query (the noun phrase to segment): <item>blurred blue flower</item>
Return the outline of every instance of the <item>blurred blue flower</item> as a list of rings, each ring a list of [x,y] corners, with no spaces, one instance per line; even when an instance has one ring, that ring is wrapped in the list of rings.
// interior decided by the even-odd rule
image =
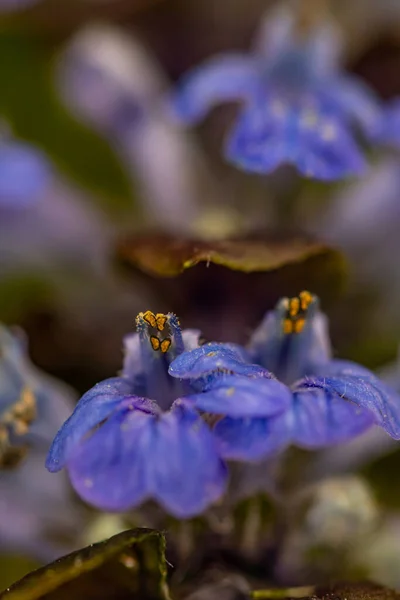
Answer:
[[[379,141],[400,150],[400,98],[393,99],[385,109],[376,136]]]
[[[22,332],[10,330],[0,324],[0,537],[0,553],[14,552],[48,561],[75,548],[73,542],[77,526],[83,525],[83,515],[81,509],[74,501],[67,480],[63,478],[54,480],[43,467],[46,452],[55,433],[70,412],[75,400],[74,394],[68,387],[38,370],[31,364],[27,355],[26,341]]]
[[[167,511],[178,517],[184,518],[200,513],[211,503],[222,495],[226,480],[226,469],[218,454],[215,440],[207,424],[183,398],[190,390],[190,386],[169,376],[168,367],[172,359],[184,351],[197,347],[199,333],[189,330],[181,332],[178,320],[174,314],[163,315],[147,312],[139,314],[136,321],[138,333],[125,338],[125,360],[121,375],[98,383],[82,397],[73,413],[57,434],[50,450],[46,465],[51,472],[57,471],[66,466],[74,488],[88,502],[105,510],[124,511],[150,498],[157,500]]]
[[[317,299],[307,292],[302,292],[299,297],[281,300],[274,311],[268,313],[258,329],[254,333],[245,351],[234,351],[231,345],[212,343],[182,354],[171,363],[169,373],[177,378],[202,381],[202,388],[189,398],[197,409],[223,416],[215,425],[214,432],[219,442],[221,455],[227,459],[258,460],[293,444],[306,448],[317,448],[347,441],[362,433],[376,423],[395,439],[400,439],[400,398],[371,372],[355,363],[332,359],[326,317],[319,311]]]
[[[28,448],[33,445],[38,444],[42,447],[51,441],[52,434],[68,411],[71,404],[71,393],[66,386],[37,369],[31,364],[27,355],[27,345],[22,331],[13,332],[0,324],[0,459],[7,461],[8,456],[12,457],[13,450]]]
[[[51,167],[49,162],[41,151],[37,149],[32,145],[5,138],[0,140],[0,207],[4,206],[12,208],[16,208],[29,205],[39,200],[46,189],[51,179]]]
[[[380,108],[372,92],[354,78],[343,73],[338,65],[339,43],[337,33],[328,22],[312,29],[306,34],[296,30],[294,14],[282,12],[269,22],[257,52],[250,55],[231,53],[214,58],[184,77],[173,100],[173,111],[182,122],[195,123],[201,120],[214,104],[240,100],[245,105],[227,142],[225,153],[228,160],[246,170],[261,173],[269,173],[285,162],[292,164],[305,176],[325,180],[334,180],[361,173],[365,167],[365,161],[353,137],[353,130],[357,125],[365,136],[372,136],[380,117]]]
[[[199,151],[185,133],[171,123],[160,102],[167,84],[161,69],[150,53],[136,38],[110,25],[96,24],[84,28],[74,37],[60,58],[58,72],[58,83],[63,98],[71,109],[81,118],[105,134],[119,153],[133,180],[136,195],[139,190],[145,208],[155,223],[181,232],[182,226],[189,227],[197,216],[197,205],[202,199],[199,183],[209,182],[209,174]]]

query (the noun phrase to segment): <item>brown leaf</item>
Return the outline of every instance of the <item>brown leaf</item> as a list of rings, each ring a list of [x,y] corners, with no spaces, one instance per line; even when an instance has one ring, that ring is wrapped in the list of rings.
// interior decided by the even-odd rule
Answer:
[[[138,286],[154,300],[142,310],[152,309],[155,313],[172,311],[178,314],[184,327],[198,327],[207,339],[218,341],[246,342],[250,329],[256,325],[267,310],[271,309],[282,296],[295,296],[304,288],[321,297],[323,309],[337,299],[343,289],[346,272],[344,257],[338,251],[308,237],[297,235],[276,236],[258,233],[252,237],[215,242],[179,239],[162,234],[126,238],[119,243],[116,253],[118,262],[125,267],[125,271],[132,274],[132,284],[136,290]]]
[[[221,265],[230,269],[247,273],[271,271],[292,264],[304,261],[315,256],[325,256],[334,255],[338,256],[338,252],[319,242],[304,236],[275,236],[258,234],[253,237],[211,241],[193,240],[174,238],[164,234],[157,234],[153,236],[132,237],[122,241],[118,246],[117,255],[123,261],[151,274],[164,277],[173,277],[200,263]]]

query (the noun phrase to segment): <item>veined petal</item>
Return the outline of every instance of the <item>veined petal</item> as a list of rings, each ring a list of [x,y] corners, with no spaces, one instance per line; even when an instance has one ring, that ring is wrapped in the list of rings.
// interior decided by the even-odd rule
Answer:
[[[328,385],[324,388],[319,387],[318,380],[313,378],[304,380],[296,387],[293,393],[293,408],[285,414],[286,426],[290,432],[293,443],[305,448],[318,448],[347,441],[362,433],[372,426],[374,422],[372,415],[366,410],[342,396],[333,388]]]
[[[284,412],[291,404],[292,393],[289,388],[277,380],[261,376],[255,377],[232,375],[224,375],[213,379],[209,384],[205,392],[189,396],[188,399],[193,402],[196,408],[208,413],[226,415],[233,417],[251,417],[255,416],[262,417],[274,415]]]
[[[140,503],[150,495],[148,460],[152,452],[152,443],[153,431],[156,424],[156,417],[137,411],[130,411],[125,409],[117,412],[88,438],[82,441],[75,449],[67,466],[71,482],[74,488],[81,497],[89,503],[103,510],[112,511],[124,511]]]
[[[218,441],[220,454],[223,458],[234,460],[257,461],[269,456],[277,453],[285,448],[290,442],[289,432],[282,417],[268,418],[236,418],[226,417],[217,423],[214,429],[214,435]]]
[[[364,368],[360,372],[354,371],[355,374],[321,377],[314,378],[311,383],[312,387],[318,388],[329,394],[333,394],[345,401],[351,402],[370,415],[374,423],[382,427],[389,435],[395,439],[400,439],[400,396],[393,390],[382,382],[372,373],[364,374]],[[309,386],[308,381],[305,385]]]
[[[125,511],[152,497],[162,504],[168,512],[180,518],[186,518],[200,513],[212,502],[222,495],[226,482],[227,470],[218,455],[216,442],[209,428],[196,412],[177,401],[173,410],[158,417],[138,411],[121,410],[117,412],[90,437],[82,442],[67,465],[73,487],[86,501],[104,510]]]
[[[234,344],[230,344],[208,343],[193,350],[181,354],[172,362],[169,368],[169,373],[171,376],[183,379],[194,379],[201,377],[218,370],[228,370],[236,373],[245,375],[258,374],[266,370],[259,366],[246,363],[247,353],[243,348]]]
[[[199,416],[196,412],[178,400],[170,412],[164,414],[159,421],[155,436],[150,450],[151,454],[147,459],[151,464],[151,483],[152,495],[171,513],[180,518],[187,518],[203,512],[207,506],[218,499],[224,493],[227,477],[227,470],[218,453],[216,442],[209,427]]]
[[[362,172],[365,167],[365,162],[356,144],[343,123],[335,114],[327,112],[323,107],[317,105],[315,99],[303,101],[296,105],[277,95],[271,95],[267,98],[262,98],[248,105],[244,110],[232,135],[228,142],[226,153],[228,160],[245,169],[260,173],[269,173],[282,163],[293,164],[303,175],[324,180],[334,180]]]
[[[148,400],[132,395],[131,390],[131,384],[123,378],[116,377],[102,381],[85,393],[78,403],[74,411],[58,432],[51,446],[46,463],[46,468],[50,471],[55,472],[63,468],[74,448],[90,430],[112,414],[115,409],[125,400],[132,402],[132,406],[146,406],[148,412],[155,411],[154,405]]]
[[[195,122],[201,120],[213,105],[228,101],[244,99],[251,96],[258,84],[260,76],[260,68],[257,61],[249,56],[232,53],[213,58],[185,76],[181,82],[173,100],[173,109],[178,118],[185,122]]]

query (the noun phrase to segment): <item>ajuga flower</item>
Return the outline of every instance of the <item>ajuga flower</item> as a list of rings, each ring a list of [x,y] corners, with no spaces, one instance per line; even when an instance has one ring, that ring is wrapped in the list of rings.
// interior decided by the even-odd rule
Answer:
[[[38,201],[46,189],[51,179],[51,168],[49,162],[41,151],[30,144],[19,142],[7,137],[0,138],[0,206],[13,207],[25,206]]]
[[[197,409],[222,416],[215,425],[214,433],[218,441],[221,454],[226,459],[257,460],[276,452],[291,444],[312,449],[348,441],[376,424],[380,426],[395,439],[400,439],[400,397],[367,369],[347,361],[332,359],[326,317],[319,311],[317,299],[308,292],[302,292],[299,297],[281,300],[274,311],[268,313],[258,329],[253,334],[247,347],[235,349],[229,345],[212,343],[182,354],[171,363],[169,373],[177,378],[202,382],[202,390],[189,398]],[[275,416],[265,416],[266,406],[272,413],[275,406]]]
[[[181,382],[168,375],[169,363],[182,352],[197,346],[198,333],[192,330],[181,331],[178,320],[174,314],[155,314],[148,311],[139,314],[136,321],[137,333],[124,338],[125,357],[122,375],[100,382],[82,397],[73,413],[57,434],[50,450],[46,464],[49,471],[57,471],[66,466],[73,486],[86,501],[106,510],[124,511],[150,498],[157,500],[169,512],[181,518],[201,513],[207,506],[222,495],[226,479],[226,469],[218,454],[216,442],[208,425],[184,398],[193,388],[186,382]]]
[[[300,29],[293,13],[283,12],[270,20],[258,51],[248,55],[236,53],[225,54],[212,59],[183,78],[173,102],[174,112],[182,122],[197,123],[214,104],[242,100],[243,108],[227,142],[225,153],[228,160],[246,170],[261,173],[271,172],[283,163],[293,164],[304,176],[327,180],[334,180],[360,173],[364,167],[364,159],[353,137],[353,128],[358,125],[366,136],[372,135],[380,115],[379,107],[372,93],[358,81],[342,72],[338,63],[340,45],[337,31],[327,22],[314,24],[305,31]]]
[[[26,342],[21,332],[13,332],[0,324],[0,552],[15,552],[27,556],[33,556],[43,560],[50,560],[74,548],[72,531],[84,524],[83,515],[78,504],[73,501],[71,490],[65,477],[55,480],[43,468],[45,454],[55,433],[69,413],[74,400],[74,395],[69,388],[34,367],[27,356]]]
[[[27,355],[26,342],[22,332],[15,333],[0,324],[0,464],[6,468],[21,459],[29,448],[37,443],[42,445],[50,440],[50,436],[59,425],[60,421],[67,412],[71,398],[71,394],[67,387],[37,369],[31,364]]]

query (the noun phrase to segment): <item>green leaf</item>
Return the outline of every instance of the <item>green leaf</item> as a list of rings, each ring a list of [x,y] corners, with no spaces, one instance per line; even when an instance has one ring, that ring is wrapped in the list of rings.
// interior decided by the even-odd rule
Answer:
[[[0,78],[2,82],[2,90],[0,96],[0,115],[5,117],[12,123],[14,134],[36,144],[47,152],[59,168],[72,178],[104,199],[110,208],[130,207],[133,203],[131,187],[128,177],[114,152],[107,141],[73,118],[57,96],[53,83],[52,68],[54,53],[50,46],[41,40],[3,33],[0,37]]]
[[[132,529],[116,535],[105,541],[97,543],[67,555],[48,565],[32,572],[0,594],[1,600],[104,600],[114,598],[120,600],[128,599],[153,600],[169,600],[169,594],[166,581],[165,541],[162,533],[149,529]]]

